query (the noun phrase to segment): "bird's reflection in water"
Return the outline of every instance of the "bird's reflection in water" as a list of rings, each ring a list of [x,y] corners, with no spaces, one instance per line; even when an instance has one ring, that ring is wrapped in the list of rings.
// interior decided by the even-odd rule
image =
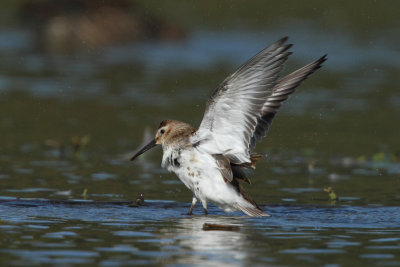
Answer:
[[[180,248],[176,256],[173,260],[172,264],[181,264],[185,265],[190,264],[201,266],[231,266],[244,265],[248,256],[248,246],[246,238],[246,232],[242,227],[244,218],[236,217],[203,216],[195,217],[183,218],[177,221],[176,227],[169,229],[167,235],[175,240],[175,244]],[[204,223],[213,224],[234,226],[238,231],[218,230],[203,230]]]

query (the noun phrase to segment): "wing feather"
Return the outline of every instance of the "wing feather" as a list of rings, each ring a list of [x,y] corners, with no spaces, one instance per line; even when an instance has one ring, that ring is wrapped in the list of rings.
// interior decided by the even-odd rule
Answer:
[[[211,154],[222,154],[228,157],[232,163],[237,163],[250,162],[249,147],[258,123],[258,119],[261,115],[261,111],[267,99],[271,94],[284,63],[291,53],[287,50],[293,45],[284,43],[289,39],[285,37],[260,52],[248,61],[221,83],[212,93],[207,103],[205,114],[198,130],[192,139],[192,144],[199,144],[197,147]]]
[[[319,68],[320,68],[322,63],[327,59],[325,54],[324,56],[313,62],[299,69],[279,80],[277,84],[274,87],[270,96],[268,96],[266,101],[263,106],[260,117],[258,118],[257,125],[251,140],[251,148],[254,148],[257,142],[261,141],[266,135],[274,117],[277,111],[285,100],[295,91],[296,87],[300,85],[307,77]]]

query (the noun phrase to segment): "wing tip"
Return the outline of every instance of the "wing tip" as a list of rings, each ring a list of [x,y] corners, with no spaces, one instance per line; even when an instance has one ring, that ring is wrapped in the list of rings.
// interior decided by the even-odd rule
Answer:
[[[324,55],[315,61],[318,62],[318,65],[321,66],[321,64],[325,62],[328,58],[328,54],[324,54]]]
[[[294,45],[292,44],[284,44],[288,41],[289,37],[287,36],[284,37],[276,41],[269,46],[265,48],[260,52],[269,52],[277,50],[279,50],[280,53],[282,53],[286,51],[292,47]]]
[[[318,69],[321,68],[323,63],[328,60],[327,54],[325,54],[316,60],[291,73],[283,78],[282,80],[283,80],[287,77],[288,77],[299,75],[304,77],[296,87],[309,76],[313,73]],[[302,71],[305,71],[305,73],[302,73]]]
[[[289,37],[287,36],[285,36],[283,37],[276,42],[278,43],[282,43],[282,44],[288,41]]]
[[[310,75],[316,71],[317,70],[321,68],[323,63],[328,60],[327,55],[328,54],[324,54],[323,56],[314,61],[300,69],[305,69],[309,68],[308,73],[305,74],[304,80]]]

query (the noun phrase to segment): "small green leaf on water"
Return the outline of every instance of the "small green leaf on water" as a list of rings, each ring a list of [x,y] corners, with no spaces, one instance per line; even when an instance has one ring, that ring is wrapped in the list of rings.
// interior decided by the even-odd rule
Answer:
[[[88,189],[87,191],[86,187],[81,195],[85,200],[87,199],[87,195]]]
[[[308,163],[308,172],[310,173],[314,173],[315,171],[315,166],[317,162],[318,161],[314,159],[312,160]]]
[[[82,146],[86,146],[90,141],[91,138],[90,135],[86,135],[82,137],[81,140],[81,144]]]
[[[365,162],[367,159],[368,158],[364,155],[362,155],[358,157],[357,160],[359,162]]]
[[[312,148],[307,148],[303,149],[303,155],[306,156],[311,156],[315,155],[315,150]]]
[[[383,152],[379,152],[375,154],[374,154],[372,158],[373,162],[383,162],[385,159],[385,153]]]
[[[337,196],[331,187],[330,186],[328,187],[323,189],[325,193],[326,192],[328,193],[329,199],[331,202],[335,202],[338,199]]]
[[[82,137],[76,136],[74,136],[71,141],[74,151],[75,156],[80,159],[82,158],[82,154],[84,150],[90,141],[90,135],[86,135]]]

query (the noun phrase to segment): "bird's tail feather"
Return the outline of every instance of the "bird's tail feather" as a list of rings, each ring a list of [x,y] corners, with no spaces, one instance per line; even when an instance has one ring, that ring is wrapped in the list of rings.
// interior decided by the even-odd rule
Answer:
[[[249,216],[255,217],[270,216],[270,215],[266,213],[258,206],[254,200],[253,200],[242,190],[240,193],[241,196],[240,201],[237,205],[238,209],[239,209],[243,212]]]
[[[266,213],[259,208],[254,206],[238,204],[237,207],[243,212],[249,216],[253,217],[257,217],[270,216],[270,215]]]

